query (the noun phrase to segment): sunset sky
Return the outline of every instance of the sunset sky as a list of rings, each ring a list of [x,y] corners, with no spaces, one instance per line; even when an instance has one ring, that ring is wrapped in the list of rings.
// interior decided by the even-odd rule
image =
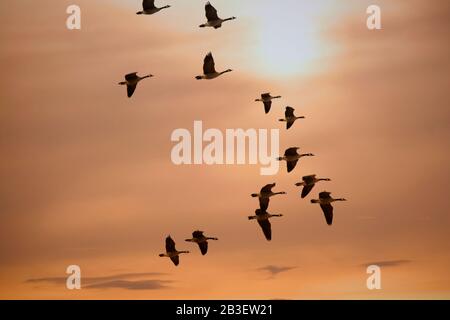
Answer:
[[[141,8],[141,0],[19,0],[0,1],[0,63],[3,73],[0,84],[0,299],[450,299],[450,122],[450,2],[446,0],[375,1],[365,0],[278,1],[258,0],[211,0],[222,18],[237,16],[218,30],[198,28],[205,21],[203,0],[156,0],[157,6],[172,5],[154,16],[135,15]],[[169,156],[174,145],[169,136],[176,128],[192,129],[195,120],[202,120],[204,128],[233,129],[280,129],[280,152],[294,145],[317,156],[300,160],[295,170],[288,174],[283,163],[277,176],[260,176],[260,165],[174,165]],[[275,181],[279,190],[289,194],[272,198],[268,212],[284,214],[272,220],[273,240],[266,241],[257,223],[247,219],[259,205],[250,194]],[[309,202],[324,190],[349,201],[336,204],[333,226],[327,226],[320,207]],[[218,71],[230,68],[234,71],[212,81],[197,81],[193,78],[202,72],[203,57],[212,50]],[[180,250],[190,250],[178,267],[157,255],[164,252],[164,238],[170,234]],[[295,183],[308,173],[333,179],[318,185],[307,199],[301,199]],[[196,228],[218,238],[203,257],[196,246],[184,241]],[[128,72],[156,75],[140,83],[132,99],[127,99],[125,88],[117,85]],[[367,290],[366,265],[378,264],[382,271],[382,290]],[[80,265],[82,274],[82,290],[68,290],[65,286],[67,266]],[[366,8],[375,3],[382,9],[382,30],[368,30]],[[66,29],[67,7],[72,4],[81,6],[82,30]],[[288,105],[306,117],[287,131],[279,120]],[[282,96],[265,116],[262,104],[253,100],[268,91]]]

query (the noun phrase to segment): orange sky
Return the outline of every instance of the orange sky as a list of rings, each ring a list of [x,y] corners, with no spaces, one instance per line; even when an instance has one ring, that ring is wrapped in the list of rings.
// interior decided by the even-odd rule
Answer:
[[[157,5],[172,4],[171,8],[154,16],[136,16],[141,1],[75,1],[82,9],[82,31],[70,31],[65,28],[66,8],[73,1],[0,1],[0,59],[3,75],[0,80],[0,298],[102,299],[107,298],[142,299],[252,298],[271,299],[450,298],[450,260],[449,139],[450,5],[447,0],[435,0],[432,7],[425,1],[377,1],[382,10],[383,31],[370,31],[365,27],[366,9],[371,1],[315,1],[314,6],[287,0],[283,6],[273,1],[214,0],[221,16],[238,16],[218,30],[198,29],[204,18],[203,1],[157,1]],[[260,176],[260,166],[174,166],[170,159],[172,130],[192,127],[194,120],[202,120],[205,128],[280,128],[281,150],[295,145],[318,156],[303,160],[290,175],[282,169],[276,176]],[[328,228],[319,207],[301,199],[294,184],[304,175],[314,173],[334,180],[315,188],[313,194],[325,189],[350,201],[336,204],[334,225]],[[249,194],[274,181],[278,189],[289,194],[272,199],[269,212],[285,215],[272,221],[273,241],[266,242],[256,223],[247,220],[258,204]],[[213,51],[218,69],[231,68],[235,71],[211,82],[194,80],[208,51]],[[156,255],[164,251],[164,239],[169,233],[177,242],[178,249],[189,249],[193,253],[182,257],[178,268]],[[218,238],[204,258],[192,244],[183,241],[197,227]],[[127,72],[154,73],[155,77],[140,83],[132,99],[126,99],[125,89],[116,85]],[[382,266],[382,291],[367,290],[365,264],[375,262]],[[64,288],[65,269],[73,263],[82,268],[82,290],[70,291]],[[288,104],[307,117],[287,132],[278,120]],[[254,100],[264,90],[284,96],[267,116]]]

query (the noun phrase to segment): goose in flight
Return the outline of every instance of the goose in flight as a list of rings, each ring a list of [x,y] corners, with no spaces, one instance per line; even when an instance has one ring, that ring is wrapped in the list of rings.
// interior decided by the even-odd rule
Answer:
[[[254,100],[257,102],[263,102],[265,110],[265,113],[268,114],[271,108],[273,98],[274,99],[278,99],[282,97],[280,96],[271,96],[270,93],[263,93],[262,95],[261,93],[261,98],[257,99]]]
[[[179,255],[185,253],[189,253],[189,251],[177,251],[175,247],[175,243],[171,236],[169,235],[166,239],[166,253],[164,254],[159,254],[160,257],[168,257],[171,259],[175,266],[178,266],[179,264]]]
[[[300,158],[308,156],[313,156],[315,155],[311,153],[303,154],[299,154],[297,153],[298,147],[293,147],[286,150],[283,157],[280,157],[276,159],[279,161],[283,161],[283,160],[287,162],[287,171],[288,173],[292,171],[296,166],[297,163]]]
[[[215,69],[215,64],[214,59],[211,52],[206,55],[204,59],[203,70],[204,75],[196,76],[196,80],[200,80],[204,79],[209,80],[214,79],[225,73],[233,71],[230,69],[226,70],[222,72],[217,72]]]
[[[294,114],[295,109],[291,107],[287,106],[285,112],[285,119],[279,119],[279,121],[284,122],[286,122],[286,129],[289,129],[294,123],[297,119],[302,119],[306,118],[304,116],[296,117]]]
[[[205,255],[207,253],[208,249],[208,240],[218,240],[218,238],[212,237],[208,237],[204,236],[203,231],[194,231],[192,234],[192,239],[187,239],[184,241],[197,243],[199,247],[202,254],[203,255]]]
[[[319,193],[319,199],[317,200],[315,199],[311,200],[311,203],[319,203],[325,216],[326,221],[328,225],[332,225],[333,217],[333,207],[330,203],[337,201],[346,201],[346,199],[342,198],[335,199],[331,197],[331,193],[329,192],[324,191]]]
[[[302,179],[304,181],[294,184],[297,186],[303,186],[302,192],[301,194],[301,198],[305,198],[310,192],[314,187],[317,182],[324,181],[331,181],[331,179],[327,178],[316,178],[316,175],[310,175],[306,176],[303,176]]]
[[[218,17],[217,10],[209,3],[211,2],[207,2],[205,6],[205,9],[207,21],[206,23],[199,26],[201,28],[208,27],[212,27],[215,29],[217,29],[221,27],[223,22],[224,22],[236,19],[234,16],[226,19],[222,19]]]
[[[137,72],[136,72],[125,75],[125,81],[119,82],[119,85],[126,85],[127,87],[127,95],[130,99],[131,98],[135,90],[138,83],[143,79],[153,77],[153,75],[148,75],[141,77],[137,75]]]
[[[254,193],[250,195],[253,197],[258,197],[259,199],[260,206],[261,210],[266,211],[268,208],[270,197],[280,194],[286,194],[286,192],[274,192],[273,193],[272,188],[274,188],[276,184],[275,183],[271,184],[268,184],[261,189],[259,193]]]
[[[140,11],[135,14],[142,15],[140,14],[150,15],[154,14],[162,10],[170,7],[170,5],[168,5],[161,7],[156,7],[154,3],[156,1],[154,0],[143,0],[142,7],[143,7],[143,11]]]
[[[271,228],[271,224],[269,220],[269,218],[276,217],[281,217],[284,215],[280,214],[271,214],[264,210],[258,209],[255,212],[256,215],[252,216],[249,216],[248,219],[251,220],[256,219],[261,228],[262,229],[266,239],[270,241],[272,237]]]

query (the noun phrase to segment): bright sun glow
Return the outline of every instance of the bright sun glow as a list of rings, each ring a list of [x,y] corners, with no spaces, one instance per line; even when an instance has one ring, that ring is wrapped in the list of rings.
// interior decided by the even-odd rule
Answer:
[[[263,34],[256,53],[257,58],[258,68],[263,73],[277,75],[292,75],[308,73],[314,70],[317,66],[314,62],[321,56],[321,44],[317,36],[310,30],[286,30],[281,26],[275,24],[266,27]]]
[[[203,49],[198,51],[200,56],[209,51],[213,51],[219,57],[224,55],[238,59],[248,67],[249,71],[265,77],[291,77],[306,75],[320,71],[323,67],[323,59],[332,53],[333,46],[324,38],[323,32],[326,28],[327,20],[334,15],[338,14],[341,3],[334,0],[311,1],[285,0],[281,2],[270,0],[261,0],[235,1],[216,0],[214,3],[223,17],[235,15],[238,19],[218,30],[198,30],[197,25],[204,20],[204,2],[193,5],[189,2],[183,2],[177,3],[176,10],[169,11],[165,14],[175,16],[181,12],[190,12],[175,21],[170,21],[169,25],[176,26],[177,31],[193,33]],[[244,28],[241,33],[235,34],[233,41],[223,43],[219,47],[213,37],[220,37],[233,28],[239,28]],[[126,6],[137,8],[136,3],[129,1]],[[163,15],[151,18],[165,22]],[[236,54],[236,48],[239,44],[240,52]],[[116,0],[120,4],[124,5],[122,1]],[[239,63],[231,63],[234,67]],[[218,61],[219,66],[222,61]]]
[[[263,74],[275,76],[290,76],[301,75],[317,71],[320,67],[320,59],[330,52],[331,48],[323,38],[322,31],[322,24],[326,19],[326,14],[330,8],[323,2],[319,4],[312,2],[306,2],[292,1],[292,6],[298,10],[287,11],[279,7],[277,3],[265,6],[261,13],[264,17],[267,16],[258,28],[258,33],[259,41],[254,53],[256,58],[254,61],[259,72]]]

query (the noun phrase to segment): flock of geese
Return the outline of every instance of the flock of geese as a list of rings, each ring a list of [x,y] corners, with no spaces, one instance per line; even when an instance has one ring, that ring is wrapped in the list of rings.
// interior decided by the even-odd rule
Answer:
[[[220,72],[216,71],[215,66],[215,62],[211,52],[205,56],[203,64],[203,74],[195,77],[198,80],[209,80],[214,79],[224,74],[233,71],[230,69]],[[205,11],[207,22],[198,26],[201,28],[210,27],[216,29],[220,28],[224,22],[236,19],[234,16],[229,18],[223,19],[219,17],[216,9],[212,6],[210,2],[207,2],[205,6]],[[136,71],[125,75],[125,81],[119,82],[119,85],[127,85],[127,93],[128,99],[132,97],[136,89],[137,85],[141,80],[152,77],[154,75],[138,76]],[[170,5],[159,7],[155,7],[155,0],[143,0],[142,6],[143,10],[135,13],[139,15],[151,15],[157,13],[162,10],[170,7]]]
[[[250,221],[256,219],[264,234],[265,238],[269,241],[272,239],[271,224],[269,219],[273,217],[282,217],[282,214],[271,214],[267,211],[269,204],[270,198],[276,195],[285,194],[287,192],[273,192],[272,190],[277,184],[273,183],[263,186],[259,193],[254,193],[250,196],[259,198],[259,204],[260,208],[255,211],[255,215],[247,217]],[[320,205],[325,217],[326,223],[331,226],[333,221],[333,208],[332,203],[338,201],[346,201],[346,198],[335,198],[331,197],[331,193],[326,191],[319,192],[319,199],[312,199],[311,203]],[[285,150],[284,155],[278,158],[279,161],[286,161],[287,172],[289,173],[294,170],[299,160],[304,157],[311,157],[315,155],[311,153],[298,153],[299,147],[292,147]],[[317,178],[317,175],[313,174],[302,177],[302,181],[294,184],[299,187],[303,187],[301,193],[301,199],[307,197],[317,183],[321,181],[332,181],[328,178]],[[306,118],[303,116],[297,117],[294,113],[295,109],[287,105],[285,112],[285,118],[278,121],[286,122],[286,129],[289,130],[296,120]],[[263,102],[266,115],[269,113],[272,105],[272,100],[281,98],[281,96],[273,96],[269,93],[263,93],[260,98],[254,100],[258,102]]]
[[[175,266],[179,265],[179,254],[191,253],[188,251],[180,251],[176,250],[175,243],[170,234],[166,239],[166,253],[162,253],[158,256],[163,257],[167,257],[171,259]],[[219,240],[215,237],[206,237],[203,231],[197,231],[192,232],[192,238],[184,240],[190,242],[196,243],[199,247],[200,251],[202,255],[206,255],[208,248],[208,240]]]
[[[259,199],[259,208],[255,211],[255,215],[249,216],[248,220],[256,220],[264,233],[265,237],[269,242],[272,238],[271,224],[269,219],[275,217],[282,217],[282,214],[272,214],[267,211],[269,206],[270,198],[276,195],[286,194],[286,192],[276,192],[272,191],[276,184],[272,183],[261,188],[260,192],[251,194],[251,196]],[[333,219],[333,208],[332,203],[338,201],[347,201],[343,198],[333,198],[330,192],[322,191],[319,195],[318,199],[312,199],[311,203],[320,205],[328,225],[332,225]],[[224,74],[233,71],[229,69],[220,72],[216,71],[214,58],[211,52],[205,56],[203,63],[203,74],[195,77],[198,80],[212,80]],[[211,27],[215,29],[221,28],[224,22],[236,19],[234,16],[229,18],[223,19],[219,17],[216,9],[208,1],[205,6],[205,11],[207,22],[199,26],[200,28]],[[291,147],[286,150],[283,156],[278,158],[279,161],[286,161],[287,171],[289,173],[293,171],[301,158],[315,156],[311,153],[298,153],[299,147]],[[316,184],[322,181],[331,181],[327,178],[319,178],[314,174],[301,177],[302,181],[294,184],[299,187],[302,187],[301,196],[302,199],[308,196]],[[186,250],[178,251],[176,248],[175,242],[170,235],[165,240],[166,252],[158,255],[161,257],[169,257],[176,267],[179,265],[179,256],[190,252]],[[138,76],[136,71],[125,76],[125,81],[119,82],[119,85],[126,85],[127,89],[127,95],[130,99],[133,95],[139,82],[144,79],[153,77],[153,75]],[[215,237],[209,237],[205,236],[203,231],[196,230],[192,234],[192,238],[184,240],[187,242],[195,243],[199,246],[201,254],[206,255],[208,251],[208,241],[213,240],[219,240]],[[143,0],[142,7],[142,11],[137,12],[138,15],[151,15],[170,7],[169,5],[158,7],[155,6],[155,0]],[[304,119],[304,116],[297,117],[294,113],[295,109],[291,107],[287,106],[285,110],[285,118],[278,120],[286,123],[286,129],[289,130],[298,119]],[[273,100],[282,98],[278,95],[273,97],[270,93],[263,93],[260,98],[254,100],[257,102],[263,102],[265,114],[269,113],[271,109]]]

